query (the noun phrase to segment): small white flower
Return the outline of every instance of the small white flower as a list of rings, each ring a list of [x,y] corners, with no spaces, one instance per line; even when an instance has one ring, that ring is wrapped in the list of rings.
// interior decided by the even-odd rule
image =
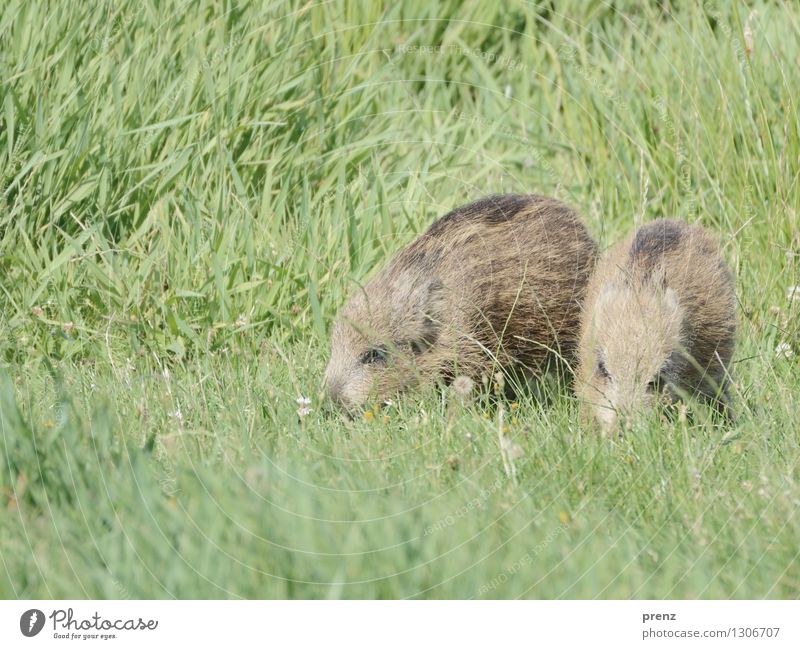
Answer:
[[[309,407],[311,403],[311,399],[302,395],[296,399],[296,403],[300,406],[297,410],[297,413],[301,418],[309,415],[313,410]]]
[[[181,409],[179,405],[178,405],[176,409],[173,413],[170,413],[170,416],[174,418],[181,424],[183,423],[183,417]]]
[[[785,358],[787,359],[792,357],[794,352],[789,344],[784,341],[776,346],[775,351],[776,357],[781,358]]]
[[[793,286],[788,288],[787,295],[787,299],[791,302],[796,301],[800,301],[800,286]]]
[[[234,324],[238,327],[242,327],[246,326],[247,322],[246,318],[244,314],[240,314]]]

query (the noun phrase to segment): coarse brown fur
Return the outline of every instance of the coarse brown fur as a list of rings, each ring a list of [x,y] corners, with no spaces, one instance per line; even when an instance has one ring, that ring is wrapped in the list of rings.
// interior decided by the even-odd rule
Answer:
[[[330,360],[324,377],[328,394],[345,405],[358,406],[371,399],[382,401],[393,394],[427,381],[465,375],[476,379],[499,368],[519,368],[534,375],[551,366],[558,356],[574,362],[581,303],[596,256],[596,245],[575,212],[557,200],[534,195],[506,195],[489,197],[454,210],[433,223],[428,230],[396,255],[388,265],[353,294],[333,325]]]
[[[581,327],[578,370],[575,387],[586,417],[597,421],[605,432],[612,431],[623,416],[622,424],[661,399],[670,400],[686,395],[701,395],[730,416],[726,387],[727,371],[735,346],[735,296],[732,276],[713,237],[701,227],[671,220],[658,220],[643,226],[610,251],[598,262],[587,291]]]

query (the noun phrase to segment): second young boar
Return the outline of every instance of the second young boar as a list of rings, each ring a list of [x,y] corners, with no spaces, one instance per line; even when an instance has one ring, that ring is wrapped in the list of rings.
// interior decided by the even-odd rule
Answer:
[[[657,220],[641,227],[599,261],[588,287],[583,311],[579,349],[579,365],[575,386],[585,414],[596,420],[605,432],[630,421],[632,416],[663,399],[667,401],[689,395],[702,396],[730,416],[726,384],[735,342],[735,297],[733,279],[714,238],[701,227],[674,220]]]

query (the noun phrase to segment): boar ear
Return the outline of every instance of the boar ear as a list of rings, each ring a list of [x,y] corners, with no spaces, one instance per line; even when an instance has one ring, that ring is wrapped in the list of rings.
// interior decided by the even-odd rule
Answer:
[[[650,285],[656,290],[665,291],[665,293],[668,289],[666,270],[663,266],[658,266],[652,271],[649,279],[650,281]]]
[[[411,343],[414,352],[419,354],[430,348],[437,341],[441,329],[442,315],[444,310],[445,290],[443,283],[437,278],[431,278],[424,288],[419,313],[421,319],[415,339]]]
[[[434,277],[429,280],[426,287],[426,302],[425,307],[427,311],[439,312],[443,304],[445,296],[445,288],[441,280]]]
[[[418,334],[411,342],[411,347],[415,354],[420,354],[431,348],[435,343],[438,338],[440,330],[440,323],[427,315],[424,315]]]

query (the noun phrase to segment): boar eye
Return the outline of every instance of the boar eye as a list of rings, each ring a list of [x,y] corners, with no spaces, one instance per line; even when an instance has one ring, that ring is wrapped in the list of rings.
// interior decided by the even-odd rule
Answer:
[[[598,360],[597,365],[597,374],[601,377],[605,379],[611,378],[609,373],[603,360]]]
[[[385,346],[376,346],[366,351],[360,358],[360,362],[365,365],[376,365],[385,364],[387,359],[388,352]]]

